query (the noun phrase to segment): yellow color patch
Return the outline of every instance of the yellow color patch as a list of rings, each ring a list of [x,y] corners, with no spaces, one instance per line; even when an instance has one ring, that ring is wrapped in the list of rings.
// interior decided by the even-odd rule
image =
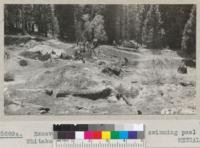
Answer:
[[[109,131],[102,131],[102,139],[107,140],[111,139],[111,132]]]

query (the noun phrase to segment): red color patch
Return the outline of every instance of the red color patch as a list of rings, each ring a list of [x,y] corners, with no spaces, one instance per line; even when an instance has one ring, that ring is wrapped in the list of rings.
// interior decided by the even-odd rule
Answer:
[[[98,132],[93,132],[93,139],[101,139],[102,138],[101,133],[100,131],[96,131]]]

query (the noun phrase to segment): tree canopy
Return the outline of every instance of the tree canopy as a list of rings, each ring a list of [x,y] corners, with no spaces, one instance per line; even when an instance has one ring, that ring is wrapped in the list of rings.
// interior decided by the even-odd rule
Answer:
[[[189,53],[195,53],[196,35],[196,9],[195,5],[121,5],[49,5],[27,4],[25,5],[5,5],[4,13],[5,15],[5,33],[8,34],[20,33],[27,34],[38,34],[47,37],[58,37],[68,41],[86,40],[91,41],[95,38],[105,43],[112,43],[114,40],[117,43],[124,40],[133,40],[150,48],[162,49],[164,47],[168,47],[177,50],[182,49],[182,51]]]

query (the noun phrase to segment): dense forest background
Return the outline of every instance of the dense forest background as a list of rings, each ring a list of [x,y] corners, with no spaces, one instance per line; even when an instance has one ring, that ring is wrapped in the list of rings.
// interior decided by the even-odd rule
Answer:
[[[167,48],[175,50],[180,50],[189,55],[195,55],[196,47],[196,5],[34,5],[28,4],[30,5],[5,5],[4,11],[5,27],[5,34],[34,34],[47,37],[59,38],[66,41],[74,42],[80,40],[86,40],[91,41],[96,38],[103,43],[112,44],[114,40],[118,44],[125,40],[133,40],[142,45],[144,45],[148,48],[158,49]]]

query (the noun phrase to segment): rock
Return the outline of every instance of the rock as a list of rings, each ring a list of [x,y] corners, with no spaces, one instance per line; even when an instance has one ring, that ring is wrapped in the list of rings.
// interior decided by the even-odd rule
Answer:
[[[18,45],[20,46],[18,47],[22,47],[26,44],[22,43]]]
[[[129,60],[125,57],[122,62],[121,65],[122,66],[127,66],[129,62]]]
[[[41,61],[45,61],[51,58],[51,54],[46,53],[46,54],[39,57],[38,59]]]
[[[51,54],[54,54],[55,56],[56,52],[52,50]]]
[[[14,75],[8,72],[4,74],[4,81],[9,82],[10,81],[14,81]]]
[[[102,73],[109,74],[109,75],[113,75],[113,74],[117,76],[119,76],[121,72],[121,68],[114,66],[110,67],[105,67],[102,71]]]
[[[45,93],[50,96],[52,96],[53,92],[53,90],[45,90]]]
[[[194,110],[192,109],[186,108],[184,108],[180,110],[179,114],[185,115],[194,114]]]
[[[142,115],[142,111],[138,110],[137,111],[138,115]]]
[[[186,74],[187,72],[187,67],[184,65],[180,65],[182,66],[179,66],[177,71],[182,74]]]
[[[122,94],[118,93],[117,95],[116,93],[116,97],[119,101],[122,97]]]
[[[163,115],[173,115],[178,114],[179,110],[175,108],[166,108],[162,109],[160,113]]]
[[[61,53],[60,58],[60,59],[69,60],[73,59],[73,57],[64,53]]]
[[[185,65],[191,67],[196,67],[196,61],[195,61],[191,59],[183,59],[182,62],[184,62]]]
[[[40,110],[40,114],[44,114],[49,112],[51,110],[49,108],[41,107],[38,109]]]
[[[20,66],[27,66],[28,64],[29,63],[25,60],[20,60],[19,63]]]
[[[180,86],[181,85],[185,87],[190,86],[194,86],[194,84],[189,82],[180,82]]]
[[[106,62],[104,61],[100,61],[99,60],[98,65],[106,65]]]
[[[75,106],[76,109],[79,110],[83,109],[83,107],[79,106]]]
[[[162,114],[160,115],[166,115],[170,114],[169,110],[165,108],[163,109],[162,109],[160,113]]]

